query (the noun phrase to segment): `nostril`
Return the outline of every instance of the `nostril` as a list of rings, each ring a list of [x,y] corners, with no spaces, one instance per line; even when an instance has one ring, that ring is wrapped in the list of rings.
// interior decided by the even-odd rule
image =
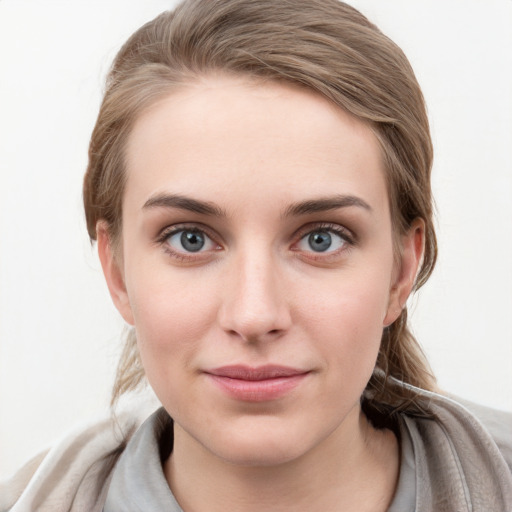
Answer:
[[[227,331],[229,335],[236,338],[240,338],[248,342],[254,343],[255,342],[260,342],[266,340],[276,339],[280,337],[283,331],[282,329],[274,329],[270,330],[265,333],[248,332],[242,331],[244,330],[239,331],[232,329]]]

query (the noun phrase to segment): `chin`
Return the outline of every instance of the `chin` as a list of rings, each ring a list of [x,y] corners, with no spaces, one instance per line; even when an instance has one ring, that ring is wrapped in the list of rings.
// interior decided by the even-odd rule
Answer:
[[[208,451],[224,461],[237,465],[251,467],[263,467],[276,466],[287,463],[300,458],[309,452],[327,436],[328,432],[321,433],[317,431],[317,437],[313,436],[306,421],[299,426],[291,425],[285,421],[280,421],[276,418],[258,418],[250,417],[242,421],[238,421],[229,428],[223,427],[220,431],[212,432],[210,438],[202,444]]]
[[[310,447],[299,441],[293,443],[287,442],[274,436],[272,439],[258,438],[251,440],[234,440],[232,439],[219,449],[216,455],[231,464],[249,467],[269,467],[282,465],[298,459],[308,451]]]

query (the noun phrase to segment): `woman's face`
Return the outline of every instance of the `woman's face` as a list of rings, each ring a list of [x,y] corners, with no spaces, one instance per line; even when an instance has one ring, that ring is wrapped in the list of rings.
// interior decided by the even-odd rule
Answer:
[[[316,94],[289,86],[213,76],[174,92],[153,106],[137,120],[126,147],[127,181],[123,205],[122,257],[112,259],[105,232],[100,228],[99,251],[113,298],[126,321],[135,326],[141,357],[149,382],[175,422],[176,440],[207,455],[245,464],[275,464],[297,458],[328,443],[349,441],[360,426],[359,399],[372,373],[379,348],[383,326],[390,324],[398,315],[411,287],[421,247],[421,228],[405,238],[402,265],[395,264],[390,214],[384,173],[378,143],[369,128]]]

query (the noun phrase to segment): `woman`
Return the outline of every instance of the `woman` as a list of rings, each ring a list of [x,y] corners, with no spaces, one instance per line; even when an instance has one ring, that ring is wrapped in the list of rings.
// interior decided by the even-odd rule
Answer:
[[[113,303],[133,330],[120,363],[114,400],[146,378],[164,406],[139,427],[136,413],[120,418],[122,437],[107,421],[60,445],[47,456],[12,510],[364,510],[509,510],[512,506],[511,443],[506,414],[482,412],[485,427],[468,409],[435,393],[435,382],[407,324],[406,297],[429,278],[436,259],[430,187],[432,148],[422,94],[403,52],[355,10],[337,1],[264,2],[191,0],[142,27],[125,45],[114,63],[91,143],[83,196],[89,233],[96,242]],[[18,477],[20,487],[33,467]]]

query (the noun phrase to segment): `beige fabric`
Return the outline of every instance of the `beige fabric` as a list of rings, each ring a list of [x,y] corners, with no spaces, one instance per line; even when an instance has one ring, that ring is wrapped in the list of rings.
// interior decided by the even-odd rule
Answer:
[[[36,471],[44,459],[47,455],[49,450],[45,450],[31,459],[13,476],[0,484],[0,510],[3,511],[7,509],[15,503],[21,495]]]
[[[105,484],[115,463],[125,444],[125,440],[129,438],[141,423],[137,416],[126,413],[117,417],[115,421],[111,418],[95,423],[70,434],[60,443],[45,454],[44,459],[41,455],[32,460],[7,482],[0,484],[0,510],[15,512],[57,512],[61,511],[84,512],[92,512],[101,511],[107,487]],[[24,487],[21,496],[16,500],[17,496]],[[17,502],[13,506],[13,499]]]

